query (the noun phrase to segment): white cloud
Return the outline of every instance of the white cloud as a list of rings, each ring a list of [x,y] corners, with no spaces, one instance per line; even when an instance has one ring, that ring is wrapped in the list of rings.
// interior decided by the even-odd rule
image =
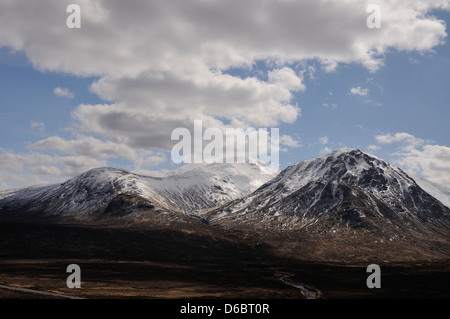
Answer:
[[[328,137],[326,136],[322,137],[319,139],[320,144],[324,145],[328,144]]]
[[[262,5],[238,0],[210,1],[206,4],[203,0],[191,1],[160,1],[150,2],[142,0],[133,1],[133,5],[118,1],[97,1],[81,0],[77,2],[82,9],[82,28],[75,32],[65,27],[66,8],[70,1],[49,0],[30,3],[26,0],[0,3],[0,45],[9,46],[16,50],[24,50],[37,68],[44,70],[59,71],[80,75],[104,75],[109,74],[134,76],[147,69],[185,69],[196,62],[204,63],[214,69],[226,69],[232,66],[250,65],[255,60],[273,59],[279,61],[294,61],[318,58],[329,71],[335,69],[338,63],[358,62],[372,69],[380,66],[380,57],[391,48],[408,51],[420,51],[429,50],[442,42],[446,35],[444,22],[429,14],[434,9],[449,9],[448,1],[438,0],[434,1],[422,0],[377,1],[382,9],[382,28],[377,30],[368,29],[366,25],[368,0],[361,0],[331,2],[326,0],[280,1],[266,2]]]
[[[280,144],[286,146],[290,148],[298,148],[302,146],[301,143],[300,139],[295,139],[291,136],[287,135],[284,135],[280,136]]]
[[[139,117],[148,120],[154,119],[159,122],[167,121],[167,127],[175,128],[170,121],[177,123],[195,119],[200,119],[206,115],[229,120],[238,120],[252,126],[274,126],[281,122],[293,123],[300,114],[300,110],[297,106],[289,104],[292,98],[290,90],[285,86],[288,76],[283,77],[284,82],[268,83],[253,77],[243,79],[226,74],[205,70],[186,75],[177,71],[165,72],[145,72],[134,78],[118,78],[107,77],[93,83],[91,90],[106,100],[114,101],[115,103],[106,107],[102,106],[91,106],[89,110],[97,113],[108,114],[126,113],[128,119]],[[78,113],[87,111],[87,107],[75,111],[75,117],[81,120]],[[149,130],[153,126],[146,124]]]
[[[371,144],[372,145],[368,145],[367,148],[369,151],[376,151],[381,149],[381,147],[377,145]]]
[[[34,152],[26,153],[17,153],[0,149],[0,177],[3,177],[2,185],[9,188],[13,188],[25,186],[32,184],[46,184],[64,181],[66,178],[74,176],[92,168],[107,166],[107,162],[103,160],[99,160],[83,156],[68,156],[52,155]]]
[[[136,150],[124,144],[115,143],[110,141],[104,142],[96,138],[85,136],[80,136],[76,139],[68,140],[55,136],[37,142],[28,146],[29,150],[33,151],[34,156],[27,154],[16,154],[12,152],[5,152],[0,155],[0,168],[23,172],[27,169],[36,176],[40,176],[40,181],[49,180],[47,176],[61,176],[72,177],[94,167],[107,166],[106,159],[122,159],[130,161],[134,172],[142,174],[152,172],[148,169],[167,161],[166,153],[159,151],[150,151]],[[50,151],[62,154],[52,154],[46,155],[39,153],[35,153],[35,151]]]
[[[400,151],[396,153],[397,158],[395,162],[403,167],[410,172],[417,175],[422,176],[432,181],[446,186],[450,184],[450,147],[439,145],[424,145],[421,147],[413,148],[408,151]]]
[[[399,143],[399,142],[404,143],[403,148],[407,149],[414,148],[424,143],[424,140],[416,137],[408,133],[402,132],[398,132],[393,135],[391,134],[379,135],[375,136],[376,141],[381,144],[388,144]]]
[[[45,130],[46,128],[45,123],[36,121],[31,121],[30,123],[30,127],[39,131],[40,132],[46,131]]]
[[[297,75],[293,69],[285,67],[284,68],[271,71],[269,71],[268,76],[269,83],[274,83],[272,84],[278,85],[292,91],[305,91],[306,87],[303,83],[302,77],[297,76]]]
[[[80,105],[72,112],[79,138],[69,141],[52,137],[34,144],[35,150],[53,150],[71,155],[60,157],[67,162],[67,167],[60,167],[51,161],[45,164],[30,163],[36,172],[55,172],[57,167],[65,175],[72,168],[76,171],[83,166],[77,159],[86,158],[87,166],[99,164],[96,156],[101,159],[122,154],[136,160],[139,152],[158,149],[165,150],[171,148],[170,133],[176,127],[191,128],[193,119],[203,119],[206,127],[245,126],[268,127],[295,122],[301,114],[300,108],[292,103],[293,92],[306,90],[302,75],[287,66],[314,59],[328,72],[336,70],[340,64],[359,63],[373,72],[382,66],[385,54],[391,50],[427,52],[443,42],[447,35],[445,22],[431,14],[437,9],[450,10],[449,1],[440,0],[430,1],[421,0],[377,1],[382,9],[382,29],[372,30],[366,26],[368,0],[331,1],[327,0],[283,1],[267,1],[260,5],[250,1],[231,0],[225,1],[184,0],[162,1],[135,0],[131,6],[127,1],[77,0],[82,10],[82,28],[77,30],[68,29],[65,24],[69,0],[46,0],[38,1],[16,0],[12,1],[0,1],[0,46],[23,52],[36,69],[78,76],[93,76],[99,79],[92,84],[91,90],[111,104]],[[259,61],[265,62],[268,69],[266,81],[264,76],[243,78],[226,72],[233,68],[251,69]],[[66,88],[57,87],[53,93],[59,96],[73,98],[75,94]],[[355,94],[366,95],[367,89],[355,88]],[[156,155],[155,164],[161,158]],[[309,69],[311,77],[315,70]]]
[[[148,169],[154,167],[166,161],[167,159],[166,154],[162,152],[145,151],[141,151],[140,153],[139,151],[137,158],[133,161],[134,166],[133,171],[136,172],[142,173],[146,172],[148,173],[152,171]],[[154,173],[150,174],[154,176]]]
[[[370,91],[366,88],[364,89],[358,86],[358,87],[351,88],[349,95],[350,94],[351,95],[366,96],[368,93]]]
[[[330,2],[325,0],[285,1],[265,2],[263,6],[237,0],[205,2],[201,0],[186,2],[182,0],[149,2],[142,0],[133,1],[133,5],[118,1],[78,1],[83,13],[83,27],[75,32],[65,27],[66,8],[70,1],[49,0],[32,3],[26,0],[0,3],[0,45],[26,51],[28,57],[37,68],[86,76],[135,76],[146,70],[193,70],[200,64],[213,69],[225,70],[231,67],[251,66],[254,61],[270,59],[281,63],[291,61],[318,59],[328,71],[335,69],[338,63],[360,63],[372,69],[380,66],[380,57],[391,48],[408,51],[422,51],[429,50],[443,42],[446,35],[444,22],[429,14],[435,9],[449,9],[448,1],[420,1],[400,0],[395,2],[386,0],[377,2],[382,9],[383,27],[377,31],[366,27],[368,1],[355,0]]]
[[[59,182],[62,180],[60,179],[53,181],[45,180],[41,179],[38,175],[32,174],[28,172],[26,173],[22,173],[12,172],[0,169],[0,190],[8,190],[15,189],[21,187],[33,185],[42,185],[51,183],[55,182]]]
[[[84,136],[74,140],[66,140],[57,136],[53,136],[37,142],[28,146],[28,149],[46,151],[48,150],[57,151],[67,154],[84,156],[92,158],[102,158],[104,159],[109,158],[134,159],[136,155],[135,151],[130,147],[126,145],[109,142],[104,142],[95,138]]]
[[[99,160],[83,156],[53,156],[53,163],[61,165],[63,168],[63,174],[66,176],[74,176],[82,173],[92,168],[99,167],[103,167],[107,166],[107,162],[104,160]]]
[[[80,105],[73,113],[81,131],[138,149],[156,148],[168,150],[174,145],[170,138],[172,130],[179,127],[191,128],[195,119],[203,120],[204,128],[210,127],[225,128],[224,122],[228,120],[233,127],[273,127],[282,122],[293,123],[300,115],[300,108],[290,104],[292,95],[285,85],[291,86],[289,72],[277,75],[284,82],[268,83],[252,77],[243,79],[205,69],[203,73],[185,76],[172,72],[144,73],[135,78],[104,78],[94,83],[91,90],[103,98],[115,102],[109,105]]]
[[[393,163],[403,168],[409,173],[427,178],[431,181],[444,185],[450,185],[450,147],[441,145],[426,144],[426,141],[408,133],[402,132],[392,134],[380,135],[375,137],[378,143],[383,144],[398,144],[397,151],[393,153],[394,159]]]
[[[54,94],[58,96],[67,98],[72,99],[74,98],[74,93],[69,90],[70,89],[64,88],[56,87],[53,91]]]
[[[308,66],[308,71],[309,79],[314,82],[315,82],[315,78],[316,68],[313,66]]]
[[[61,169],[57,168],[59,167],[48,165],[50,166],[39,165],[37,166],[31,167],[30,171],[34,173],[34,174],[39,176],[39,175],[43,176],[47,175],[54,176],[60,176],[62,173]]]
[[[98,160],[84,156],[66,156],[52,155],[34,152],[28,153],[16,153],[12,151],[7,151],[1,150],[0,155],[0,169],[12,170],[21,172],[25,171],[29,167],[33,167],[53,165],[57,165],[62,164],[64,167],[64,173],[67,175],[71,175],[81,173],[86,169],[93,166],[95,167],[104,166],[107,162],[100,160]]]

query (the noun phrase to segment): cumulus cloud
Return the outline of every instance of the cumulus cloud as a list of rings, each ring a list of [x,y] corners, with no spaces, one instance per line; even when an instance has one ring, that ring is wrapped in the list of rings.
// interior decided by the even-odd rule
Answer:
[[[286,146],[290,148],[298,148],[302,146],[301,141],[298,139],[293,138],[292,136],[287,135],[284,135],[280,136],[280,144]]]
[[[138,118],[145,119],[147,130],[156,131],[155,121],[160,123],[166,121],[166,127],[173,129],[181,122],[187,120],[200,119],[206,116],[244,123],[248,126],[258,126],[263,127],[274,126],[281,122],[292,123],[300,114],[300,108],[291,104],[292,95],[289,89],[294,84],[286,82],[293,79],[288,77],[290,74],[279,75],[284,82],[268,83],[253,77],[241,78],[209,70],[198,71],[192,74],[180,74],[176,71],[167,72],[144,72],[133,78],[121,78],[105,77],[93,83],[91,91],[97,94],[104,99],[116,102],[109,105],[82,105],[74,112],[74,116],[84,125],[88,127],[93,125],[84,123],[86,112],[92,112],[93,117],[100,117],[94,127],[106,129],[107,123],[119,113],[125,121],[135,122],[139,126]]]
[[[396,154],[397,156],[396,163],[404,167],[414,174],[425,177],[431,181],[447,186],[450,185],[450,147],[439,145],[424,145],[417,148],[412,148],[407,152],[401,151]]]
[[[426,1],[377,1],[382,10],[383,28],[375,30],[366,27],[367,14],[366,9],[371,2],[358,0],[333,2],[323,0],[243,2],[238,0],[220,1],[151,1],[137,0],[131,5],[120,1],[82,0],[78,1],[82,11],[83,27],[75,32],[65,27],[66,8],[70,1],[47,0],[34,3],[24,0],[2,2],[0,18],[0,44],[12,47],[16,50],[24,50],[37,68],[45,70],[60,71],[81,75],[136,75],[147,69],[185,69],[196,63],[205,64],[214,69],[224,69],[234,66],[250,65],[253,61],[270,58],[282,62],[318,58],[326,66],[332,68],[337,63],[359,62],[371,67],[378,65],[380,56],[391,48],[408,51],[417,50],[428,50],[441,43],[446,35],[444,22],[429,14],[434,9],[449,9],[449,2],[444,0]]]
[[[205,70],[226,70],[232,67],[250,67],[256,60],[271,60],[279,63],[316,59],[328,68],[333,69],[340,63],[361,63],[371,68],[379,65],[380,56],[392,48],[409,51],[416,50],[429,50],[442,42],[446,35],[444,22],[429,14],[433,9],[449,9],[448,1],[378,1],[382,11],[383,27],[377,31],[366,27],[368,1],[345,1],[333,2],[322,0],[268,2],[258,3],[235,0],[225,1],[151,1],[135,0],[132,5],[118,1],[78,1],[82,11],[83,27],[75,32],[65,27],[66,8],[70,1],[48,0],[33,3],[23,0],[0,3],[0,45],[24,51],[36,68],[85,76],[113,77],[121,85],[127,85],[130,81],[120,82],[120,79],[147,79],[142,72],[156,72],[156,78],[165,72],[163,82],[154,84],[173,92],[180,87],[193,86],[197,88]],[[289,90],[304,90],[304,85],[289,68],[282,68],[270,72],[269,77]],[[230,95],[237,94],[234,89],[240,89],[226,79],[216,75],[217,85],[226,90],[231,85]],[[59,89],[64,95],[65,89]]]
[[[133,172],[144,174],[149,173],[153,176],[156,174],[149,169],[162,163],[167,160],[166,154],[162,152],[146,151],[138,152],[136,160],[133,161],[134,165]]]
[[[46,184],[60,182],[67,178],[81,173],[89,169],[97,167],[104,167],[108,163],[104,160],[99,160],[84,156],[66,156],[45,154],[36,152],[24,153],[17,153],[12,151],[8,151],[0,149],[0,176],[2,180],[0,187],[9,188],[13,188],[25,186],[32,184]]]
[[[444,185],[450,185],[450,147],[442,145],[429,144],[424,140],[408,133],[402,132],[393,134],[379,135],[375,137],[378,143],[383,144],[392,144],[397,145],[397,150],[393,153],[394,159],[394,164],[400,166],[412,174],[424,177],[434,182]]]
[[[45,123],[36,121],[31,121],[30,123],[30,127],[39,131],[40,132],[46,131],[45,130],[46,128]]]
[[[29,149],[34,150],[42,150],[40,151],[55,150],[67,154],[83,156],[94,158],[100,158],[105,159],[109,158],[136,159],[136,152],[130,147],[126,145],[109,142],[104,142],[93,137],[84,136],[74,140],[67,140],[57,136],[52,136],[28,146]]]
[[[57,168],[59,167],[48,165],[50,166],[39,165],[30,168],[30,171],[39,176],[40,175],[60,176],[62,173],[61,169]]]
[[[56,87],[53,91],[54,94],[60,97],[64,97],[66,98],[73,99],[74,97],[74,93],[69,90],[70,89],[64,88]]]
[[[100,160],[98,160],[84,156],[66,156],[52,155],[34,152],[28,153],[17,153],[10,151],[0,150],[0,169],[3,169],[21,172],[25,171],[29,167],[39,167],[53,165],[58,165],[62,164],[64,174],[68,176],[74,174],[82,173],[85,170],[94,167],[104,166],[107,162]]]
[[[0,169],[0,190],[10,190],[15,189],[19,187],[34,185],[40,185],[52,183],[51,181],[41,179],[37,174],[31,174],[31,172],[26,173],[21,173],[5,171]],[[61,178],[59,178],[52,182],[59,182]]]
[[[368,93],[369,91],[366,87],[365,89],[358,86],[358,87],[351,88],[349,95],[366,96]]]
[[[359,63],[372,72],[383,66],[384,55],[391,50],[416,51],[429,51],[443,42],[447,35],[445,22],[431,14],[437,9],[450,10],[449,0],[421,0],[377,1],[382,10],[382,29],[369,29],[366,24],[368,0],[331,1],[327,0],[281,1],[250,1],[230,0],[226,1],[182,0],[158,1],[134,0],[131,6],[127,1],[93,0],[78,0],[82,13],[82,29],[68,29],[65,24],[67,16],[66,8],[72,0],[44,0],[38,1],[17,0],[13,1],[0,1],[0,46],[23,52],[36,69],[85,77],[90,76],[98,78],[91,86],[91,91],[110,103],[104,104],[81,104],[72,113],[78,135],[77,140],[64,140],[54,136],[31,145],[33,151],[58,151],[71,156],[53,157],[60,160],[87,158],[95,162],[85,162],[96,166],[98,159],[125,156],[137,160],[144,151],[168,150],[172,145],[169,134],[177,127],[191,128],[194,119],[203,119],[205,127],[268,127],[295,122],[301,114],[300,106],[292,103],[293,93],[306,90],[302,71],[294,71],[291,66],[303,61],[315,60],[327,71],[334,71],[343,63]],[[229,71],[233,69],[252,69],[261,60],[266,66],[263,76],[241,77]],[[37,172],[66,174],[70,170],[52,163],[53,168],[31,163]],[[69,89],[57,87],[53,94],[71,99],[74,95]],[[157,164],[164,157],[152,154],[145,157]],[[355,88],[354,94],[367,95],[367,89]],[[297,145],[285,138],[285,142],[293,147]],[[78,167],[75,162],[60,165]]]
[[[302,78],[297,75],[293,69],[287,67],[283,67],[285,68],[269,71],[268,78],[269,82],[292,91],[306,91],[306,86],[301,82],[303,82]]]
[[[381,147],[377,145],[371,144],[367,146],[367,149],[370,151],[375,151],[380,150]]]
[[[409,149],[414,148],[423,144],[424,140],[420,138],[418,138],[408,133],[403,132],[399,132],[392,135],[392,134],[379,135],[375,136],[376,141],[381,144],[403,143],[403,148],[405,149]]]

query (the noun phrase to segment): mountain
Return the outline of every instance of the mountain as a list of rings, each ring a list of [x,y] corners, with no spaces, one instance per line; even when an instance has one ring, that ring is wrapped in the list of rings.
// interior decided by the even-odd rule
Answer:
[[[194,212],[198,215],[203,210],[219,206],[233,200],[238,199],[254,191],[260,186],[275,176],[277,172],[267,166],[256,164],[224,164],[217,163],[213,164],[188,164],[169,173],[156,183],[152,183],[152,187],[162,195],[174,202],[186,212]]]
[[[208,213],[207,218],[210,223],[228,228],[239,227],[255,227],[259,229],[300,230],[322,233],[338,233],[359,231],[384,233],[389,238],[397,238],[413,231],[420,232],[438,229],[449,235],[450,209],[422,189],[414,180],[401,170],[378,158],[355,149],[343,148],[319,158],[291,165],[274,178],[246,197],[227,204]]]
[[[355,149],[342,148],[314,160],[304,161],[290,166],[278,174],[265,166],[254,164],[189,164],[159,177],[145,176],[113,168],[99,168],[88,171],[61,184],[39,187],[32,187],[0,194],[0,210],[1,214],[34,214],[48,216],[99,216],[103,217],[137,215],[146,210],[177,216],[188,215],[221,227],[245,227],[249,225],[274,229],[312,229],[331,232],[351,229],[395,231],[414,229],[418,230],[431,225],[438,227],[449,223],[450,209],[445,206],[445,189],[424,180],[419,180],[431,193],[426,192],[416,181],[401,170],[378,158]],[[433,195],[442,199],[438,201]]]
[[[94,228],[104,225],[143,227],[148,231],[183,232],[210,239],[219,233],[254,248],[263,247],[272,253],[291,259],[335,261],[352,260],[368,261],[379,260],[397,261],[442,259],[450,257],[450,208],[444,205],[445,189],[421,180],[419,183],[401,170],[378,158],[355,149],[343,148],[321,157],[292,165],[280,172],[271,172],[264,166],[253,164],[197,164],[187,165],[159,177],[145,176],[111,168],[99,168],[88,171],[61,184],[28,188],[0,193],[0,218],[30,221],[50,217],[62,222],[70,218],[70,224],[80,221]],[[430,193],[420,186],[425,184]]]
[[[138,203],[147,198],[149,206],[151,202],[162,209],[178,209],[147,185],[158,178],[147,177],[143,178],[134,174],[121,170],[109,168],[95,168],[60,184],[41,187],[31,187],[12,192],[0,200],[0,211],[15,214],[34,214],[49,216],[86,216],[110,210],[111,206],[119,200],[125,200],[126,197],[133,198],[133,202],[129,202],[125,213],[131,213]]]
[[[229,201],[243,196],[253,191],[273,176],[269,174],[261,174],[262,170],[267,173],[267,167],[254,164],[224,164],[219,167],[220,164],[191,164],[171,172],[162,177],[144,176],[113,168],[99,168],[88,171],[61,184],[39,187],[31,187],[14,191],[10,191],[0,194],[0,211],[2,215],[27,214],[34,214],[48,216],[71,216],[82,217],[94,215],[109,216],[121,216],[133,214],[148,210],[177,215],[221,205]]]

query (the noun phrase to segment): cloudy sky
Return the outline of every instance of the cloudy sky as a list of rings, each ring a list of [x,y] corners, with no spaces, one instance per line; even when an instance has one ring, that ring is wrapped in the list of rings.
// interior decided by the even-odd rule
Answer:
[[[136,1],[110,0],[0,0],[0,189],[62,181],[93,167],[110,166],[143,173],[176,168],[170,159],[171,133],[177,127],[191,128],[195,119],[202,119],[205,127],[232,127],[279,128],[281,145],[280,161],[281,169],[292,163],[316,157],[343,146],[357,148],[383,158],[408,171],[445,185],[450,186],[450,49],[447,26],[450,21],[450,0],[342,1],[318,0],[196,0]],[[81,28],[68,29],[66,22],[69,15],[66,10],[72,2],[81,7]],[[367,28],[369,4],[377,4],[381,10],[381,28]]]

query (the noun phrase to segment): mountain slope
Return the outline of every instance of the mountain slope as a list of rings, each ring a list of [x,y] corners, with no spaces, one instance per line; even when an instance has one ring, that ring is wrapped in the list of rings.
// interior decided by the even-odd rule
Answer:
[[[208,213],[209,223],[230,227],[239,227],[243,225],[252,225],[256,227],[286,230],[307,229],[312,232],[361,231],[377,231],[389,233],[394,236],[414,230],[419,231],[427,227],[445,228],[447,236],[450,214],[450,209],[420,188],[414,180],[401,170],[375,157],[353,149],[343,148],[314,160],[305,161],[288,167],[273,179],[245,198],[228,204]]]
[[[269,167],[256,164],[188,164],[167,174],[160,180],[156,183],[152,183],[152,187],[162,195],[170,199],[186,212],[195,212],[197,214],[201,213],[201,210],[206,209],[224,204],[232,200],[238,199],[250,193],[275,176],[276,171],[271,171]]]
[[[355,260],[374,262],[374,258],[393,261],[442,259],[450,257],[450,209],[423,189],[407,174],[382,160],[357,150],[343,148],[314,160],[304,161],[288,167],[277,175],[261,174],[267,168],[259,165],[231,164],[188,165],[160,177],[143,176],[112,168],[94,169],[60,184],[0,193],[0,218],[31,221],[35,218],[54,216],[57,223],[64,223],[69,216],[69,224],[80,222],[95,228],[105,224],[121,227],[132,225],[133,230],[142,227],[147,230],[179,231],[207,235],[223,232],[256,247],[262,245],[287,258],[331,261]]]
[[[203,165],[198,163],[181,168],[161,177],[142,176],[125,171],[111,168],[101,168],[93,169],[69,180],[64,183],[42,187],[31,187],[15,191],[5,192],[0,197],[0,211],[3,215],[8,214],[24,214],[34,213],[47,216],[63,216],[118,215],[122,216],[137,213],[143,210],[150,210],[173,214],[180,214],[196,210],[213,207],[243,196],[249,193],[268,180],[272,175],[260,173],[266,168],[253,164],[225,164],[218,169],[217,164]]]
[[[136,200],[141,199],[151,200],[157,203],[160,208],[170,208],[175,209],[176,207],[163,198],[146,184],[142,182],[138,176],[122,170],[107,168],[97,168],[86,172],[63,183],[59,184],[42,187],[32,187],[24,189],[11,193],[6,197],[0,200],[0,211],[5,212],[18,212],[22,213],[27,212],[37,213],[45,215],[84,216],[102,212],[107,209],[114,198],[126,195],[133,195]],[[149,176],[148,179],[154,179]]]

